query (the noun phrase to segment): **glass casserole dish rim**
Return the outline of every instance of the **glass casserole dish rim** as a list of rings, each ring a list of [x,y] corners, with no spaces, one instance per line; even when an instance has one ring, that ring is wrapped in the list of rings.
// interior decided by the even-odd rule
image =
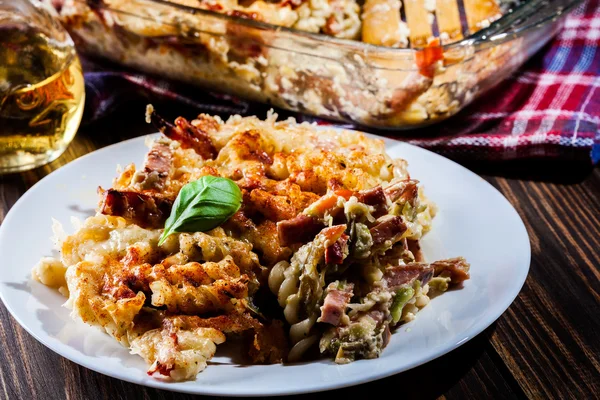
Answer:
[[[475,98],[510,75],[553,37],[564,24],[564,16],[583,0],[526,0],[512,11],[504,9],[504,16],[485,28],[459,41],[444,45],[430,44],[423,48],[392,48],[274,25],[230,14],[188,6],[163,0],[140,0],[133,3],[135,7],[121,7],[122,1],[82,0],[66,0],[70,7],[56,9],[69,29],[79,38],[82,52],[152,74],[186,82],[289,110],[332,120],[342,121],[376,129],[410,129],[431,125],[458,113]],[[424,61],[436,61],[436,67],[422,66]],[[156,4],[156,12],[146,12],[152,8]],[[34,0],[48,3],[53,0]]]
[[[471,54],[523,37],[531,31],[544,26],[563,17],[586,0],[526,0],[493,22],[487,27],[472,33],[457,41],[437,46],[444,52],[459,51],[464,48],[472,49]],[[397,48],[370,44],[357,40],[340,38],[320,33],[315,33],[241,17],[172,2],[168,0],[141,0],[150,3],[154,3],[194,15],[201,15],[259,30],[288,35],[298,38],[309,40],[314,43],[326,46],[336,45],[343,46],[346,50],[353,51],[357,54],[372,55],[388,57],[413,59],[415,54],[425,48]],[[84,4],[92,9],[105,10],[157,23],[156,19],[103,5],[101,0],[74,0],[74,2]],[[528,23],[528,17],[550,3],[560,3],[540,18]],[[412,68],[399,68],[379,65],[366,62],[369,68],[376,70],[399,71],[408,71],[419,70],[416,66]],[[261,43],[264,47],[277,49],[282,51],[302,53],[294,49],[276,47],[269,43]],[[466,58],[460,57],[455,61],[444,64],[447,67],[464,62]],[[330,58],[316,53],[304,53],[307,56],[325,59]],[[194,28],[197,32],[215,35],[215,32],[205,31]],[[159,22],[166,25],[174,25],[167,22]],[[340,61],[332,57],[331,60]]]

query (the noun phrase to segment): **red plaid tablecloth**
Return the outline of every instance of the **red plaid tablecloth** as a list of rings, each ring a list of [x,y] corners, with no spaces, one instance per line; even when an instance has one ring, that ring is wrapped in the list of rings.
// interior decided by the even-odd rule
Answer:
[[[459,160],[484,159],[489,160],[502,160],[537,157],[589,159],[594,164],[600,161],[600,24],[600,0],[588,0],[568,16],[564,28],[554,40],[537,54],[514,75],[453,118],[424,129],[394,133],[386,130],[385,135],[395,137]],[[174,101],[196,108],[200,112],[227,114],[234,113],[263,115],[267,106],[249,103],[227,96],[212,94],[180,84],[148,77],[137,73],[101,70],[84,62],[86,70],[87,124],[101,117],[133,95],[144,94],[151,100],[158,98]],[[329,123],[296,114],[297,119]]]

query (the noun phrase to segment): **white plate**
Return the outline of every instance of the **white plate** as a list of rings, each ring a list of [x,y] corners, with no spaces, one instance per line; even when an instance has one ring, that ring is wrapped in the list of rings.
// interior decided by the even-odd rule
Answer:
[[[386,140],[389,155],[407,159],[412,177],[421,181],[429,197],[437,203],[439,210],[431,232],[422,242],[427,260],[463,256],[471,263],[471,276],[462,289],[448,292],[436,298],[418,314],[417,319],[401,327],[378,359],[357,361],[346,365],[338,365],[327,359],[291,365],[255,365],[242,367],[235,362],[235,350],[222,345],[206,370],[199,374],[195,381],[172,383],[155,380],[146,375],[147,366],[140,357],[133,355],[107,335],[81,322],[72,320],[67,309],[61,306],[65,299],[58,293],[30,279],[30,271],[40,258],[52,254],[51,231],[52,216],[70,228],[70,216],[84,218],[93,213],[98,201],[97,186],[110,187],[117,163],[124,166],[133,161],[140,165],[147,150],[143,136],[108,147],[76,160],[46,177],[24,194],[7,215],[0,229],[0,297],[13,316],[26,330],[47,347],[76,363],[106,375],[142,385],[183,392],[212,395],[255,396],[293,394],[345,387],[385,377],[417,366],[449,352],[480,333],[502,314],[518,294],[527,276],[530,260],[529,238],[520,217],[505,198],[483,179],[457,164],[431,152],[404,143]]]

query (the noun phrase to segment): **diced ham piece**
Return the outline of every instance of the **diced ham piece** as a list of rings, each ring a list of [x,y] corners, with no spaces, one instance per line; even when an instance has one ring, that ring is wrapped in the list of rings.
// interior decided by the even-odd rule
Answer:
[[[431,264],[435,271],[435,276],[439,275],[444,272],[450,272],[451,283],[455,284],[460,283],[470,278],[469,270],[471,265],[462,257],[455,258],[437,261]]]
[[[394,216],[396,217],[389,218],[379,223],[370,229],[371,234],[373,242],[373,248],[381,245],[388,240],[392,241],[392,243],[396,242],[407,229],[400,216]]]
[[[191,148],[199,155],[206,159],[214,159],[218,153],[211,140],[208,133],[198,127],[193,125],[186,119],[182,117],[177,118],[174,125],[164,119],[153,110],[152,110],[149,116],[150,120],[157,129],[166,136],[179,142],[183,148]]]
[[[172,151],[169,145],[164,143],[155,142],[146,156],[144,167],[146,172],[155,172],[162,177],[166,177],[170,173],[172,165]]]
[[[386,318],[386,313],[380,309],[375,308],[377,309],[372,309],[367,312],[366,315],[368,316],[374,321],[378,324],[380,324],[384,322]],[[360,313],[358,313],[357,316],[360,317]]]
[[[144,190],[150,190],[161,191],[163,188],[171,172],[173,160],[171,147],[165,143],[155,142],[146,156],[143,170],[137,173],[136,179],[143,191]]]
[[[374,210],[373,216],[377,218],[387,213],[387,200],[384,191],[381,186],[377,186],[377,187],[367,190],[362,191],[357,193],[357,198],[360,202],[368,205],[374,207],[375,211]]]
[[[342,264],[344,260],[344,253],[347,252],[347,243],[350,236],[343,234],[338,240],[331,245],[326,248],[325,255],[325,260],[327,264]]]
[[[199,155],[206,159],[214,159],[218,153],[213,144],[208,134],[192,124],[186,119],[182,117],[175,118],[175,125],[179,128],[177,133],[174,138],[182,143],[182,147],[187,148],[191,148]]]
[[[153,228],[160,228],[164,226],[164,222],[169,215],[172,205],[171,201],[147,194],[130,191],[120,191],[113,189],[109,189],[104,191],[100,188],[101,196],[102,196],[99,209],[102,214],[122,217],[142,227]]]
[[[420,274],[419,278],[422,286],[425,285],[433,278],[434,274],[434,270],[432,269],[426,269]]]
[[[434,270],[430,265],[423,263],[410,263],[406,265],[392,266],[387,268],[384,274],[383,278],[386,282],[389,289],[393,290],[407,284],[411,284],[414,280],[418,279],[421,283],[423,285],[427,284],[433,276]]]
[[[345,284],[339,289],[340,283],[334,282],[328,286],[326,296],[324,300],[323,306],[321,306],[321,315],[318,321],[321,322],[328,323],[335,326],[339,326],[342,316],[345,314],[346,308],[352,297],[354,285],[352,284]]]
[[[280,246],[284,247],[296,243],[305,243],[314,239],[314,238],[323,228],[323,223],[315,218],[301,214],[289,220],[279,221],[277,224],[277,233]]]

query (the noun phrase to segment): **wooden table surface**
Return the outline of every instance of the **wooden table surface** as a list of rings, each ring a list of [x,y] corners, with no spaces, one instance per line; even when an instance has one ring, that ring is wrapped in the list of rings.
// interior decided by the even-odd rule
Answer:
[[[585,163],[537,161],[496,164],[468,164],[468,168],[479,174],[507,197],[523,219],[531,240],[532,258],[530,273],[519,296],[504,314],[484,332],[449,354],[407,372],[374,382],[332,392],[297,397],[360,395],[397,396],[403,398],[528,398],[585,399],[600,398],[600,168],[593,168]],[[104,376],[64,359],[39,343],[17,324],[4,306],[0,304],[0,399],[110,399],[133,398],[188,399],[192,396],[151,389]],[[30,187],[53,170],[89,152],[118,141],[154,131],[143,123],[143,109],[140,104],[137,119],[124,112],[89,127],[83,127],[65,154],[53,163],[32,171],[0,177],[0,222],[19,197]]]

